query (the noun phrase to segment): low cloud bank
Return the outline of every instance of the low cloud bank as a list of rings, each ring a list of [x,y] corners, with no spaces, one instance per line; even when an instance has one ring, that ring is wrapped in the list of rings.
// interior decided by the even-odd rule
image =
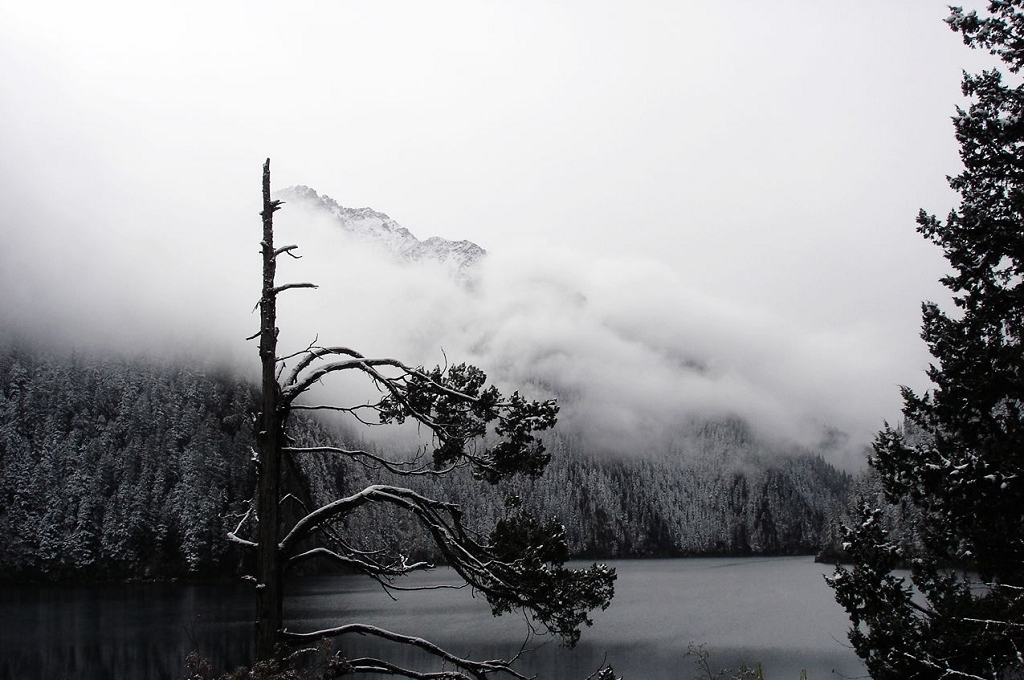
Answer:
[[[668,267],[641,260],[594,258],[578,253],[539,249],[488,253],[468,285],[451,279],[439,265],[403,263],[341,232],[330,221],[288,206],[277,214],[277,244],[298,243],[302,260],[281,260],[278,282],[311,281],[321,288],[285,292],[280,305],[282,352],[295,351],[314,341],[346,345],[370,355],[385,355],[424,365],[466,361],[480,366],[500,385],[536,397],[558,396],[563,406],[560,427],[598,450],[629,455],[661,454],[694,420],[741,418],[761,437],[816,449],[828,438],[834,447],[824,452],[836,463],[852,467],[883,420],[899,417],[898,377],[910,374],[902,355],[868,330],[805,328],[693,287]],[[0,303],[0,316],[9,334],[58,345],[105,348],[171,358],[198,355],[256,373],[256,346],[243,340],[259,326],[253,309],[259,289],[258,215],[226,213],[184,223],[154,214],[145,229],[116,228],[134,215],[70,213],[58,205],[47,215],[19,215],[22,224],[49,224],[48,230],[20,229],[18,248],[4,251],[0,283],[9,293]]]
[[[862,463],[863,448],[884,420],[899,417],[899,357],[867,330],[804,328],[691,287],[672,269],[649,261],[599,258],[561,251],[529,249],[516,252],[489,252],[468,286],[456,283],[439,267],[401,263],[339,232],[330,222],[301,211],[281,214],[279,235],[287,242],[293,234],[306,256],[281,272],[291,280],[316,281],[322,287],[313,293],[296,293],[284,303],[282,327],[294,347],[319,334],[320,339],[339,339],[371,354],[390,354],[418,364],[470,361],[507,389],[520,388],[534,396],[557,396],[563,405],[560,426],[595,449],[630,455],[661,454],[696,421],[735,418],[746,420],[757,435],[782,446],[794,444],[821,451],[835,463],[849,467]]]

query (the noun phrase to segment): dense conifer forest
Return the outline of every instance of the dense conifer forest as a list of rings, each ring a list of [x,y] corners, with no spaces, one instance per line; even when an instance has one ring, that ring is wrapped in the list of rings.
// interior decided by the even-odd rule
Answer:
[[[226,372],[204,372],[166,363],[41,352],[7,347],[0,352],[0,579],[25,581],[229,577],[239,572],[241,554],[225,538],[245,508],[255,482],[250,465],[255,386]],[[699,555],[803,554],[816,552],[829,535],[830,524],[841,515],[854,480],[808,452],[773,452],[754,439],[742,422],[725,420],[698,425],[669,451],[593,456],[571,437],[552,435],[548,443],[554,457],[542,479],[508,482],[493,488],[466,475],[412,480],[431,495],[460,502],[483,532],[519,502],[543,517],[555,516],[565,523],[570,546],[576,556],[605,558]],[[358,489],[374,481],[394,482],[384,472],[307,454],[290,473],[296,507]],[[369,547],[385,542],[413,554],[429,554],[429,545],[392,513],[373,511],[348,519],[344,539]],[[307,419],[292,436],[323,440],[327,426]]]

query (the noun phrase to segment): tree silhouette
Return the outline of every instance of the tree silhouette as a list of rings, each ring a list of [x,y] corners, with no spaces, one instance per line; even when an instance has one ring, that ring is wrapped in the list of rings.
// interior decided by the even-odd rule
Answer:
[[[927,372],[935,387],[922,397],[904,387],[904,413],[914,437],[887,426],[877,437],[870,463],[878,472],[888,501],[910,503],[915,511],[920,548],[912,555],[881,526],[882,509],[865,503],[860,509],[858,526],[845,528],[845,541],[854,566],[838,569],[830,582],[854,623],[849,637],[875,680],[891,678],[1008,678],[1024,674],[1024,387],[1024,131],[1024,87],[1005,84],[1001,73],[995,69],[963,77],[962,92],[972,100],[967,110],[958,109],[954,124],[965,170],[949,182],[960,195],[960,206],[943,221],[921,211],[917,230],[940,247],[955,272],[942,281],[952,292],[956,310],[949,315],[932,302],[923,304],[923,336],[937,362]],[[1024,15],[1020,1],[990,1],[986,17],[954,7],[947,21],[969,47],[986,49],[1016,75],[1024,64]],[[911,583],[893,571],[909,562]]]
[[[485,486],[517,474],[539,477],[551,457],[536,434],[555,425],[558,410],[555,401],[528,401],[516,392],[507,398],[487,383],[484,372],[465,364],[429,369],[409,366],[395,359],[370,357],[343,346],[311,345],[286,357],[278,355],[276,316],[277,295],[288,290],[317,287],[311,283],[276,284],[276,258],[295,255],[296,245],[274,246],[273,213],[282,207],[270,194],[270,160],[263,167],[263,212],[261,324],[258,334],[262,373],[261,411],[255,422],[257,485],[254,501],[230,538],[254,551],[257,610],[256,655],[263,661],[280,653],[282,643],[329,637],[362,635],[420,648],[451,669],[445,677],[481,678],[498,671],[521,678],[509,659],[478,661],[458,656],[416,635],[351,621],[318,631],[285,631],[282,613],[284,579],[291,568],[316,558],[364,574],[390,589],[397,578],[432,565],[399,554],[361,549],[345,537],[343,521],[365,505],[382,505],[412,515],[437,546],[447,565],[488,601],[495,615],[521,609],[570,647],[576,643],[592,609],[607,607],[613,594],[614,570],[602,565],[570,570],[563,565],[569,556],[563,526],[555,521],[540,521],[513,507],[485,538],[465,528],[460,507],[399,486],[376,484],[302,512],[294,520],[283,511],[282,472],[301,456],[315,454],[336,456],[400,476],[443,475],[467,466]],[[299,446],[289,437],[288,420],[294,410],[325,408],[353,416],[358,422],[380,424],[413,422],[430,435],[426,451],[408,456],[383,454],[366,449],[331,446]],[[359,375],[380,390],[378,401],[350,406],[303,405],[301,398],[314,386],[336,374]],[[380,672],[413,678],[438,677],[375,658],[345,659],[347,672]]]

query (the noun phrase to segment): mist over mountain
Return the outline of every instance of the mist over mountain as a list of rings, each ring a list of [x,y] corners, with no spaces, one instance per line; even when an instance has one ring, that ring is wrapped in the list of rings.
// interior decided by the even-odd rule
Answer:
[[[829,13],[788,12],[800,21],[777,22],[775,6],[652,4],[639,13],[629,4],[537,16],[502,6],[404,6],[401,17],[344,2],[311,14],[253,6],[243,22],[231,6],[160,14],[140,32],[122,26],[136,15],[117,7],[69,6],[57,12],[37,3],[15,3],[0,26],[5,91],[10,93],[3,126],[4,246],[0,253],[0,332],[51,345],[226,362],[243,372],[256,370],[254,306],[259,296],[259,166],[268,155],[274,159],[274,186],[307,185],[333,196],[339,206],[371,206],[428,243],[431,235],[472,241],[488,250],[468,291],[423,270],[444,268],[430,261],[395,262],[343,235],[303,226],[295,199],[278,212],[281,240],[302,247],[292,275],[322,288],[284,295],[282,332],[297,349],[317,338],[424,363],[474,359],[498,379],[564,394],[563,426],[586,432],[606,448],[641,454],[662,446],[654,437],[693,418],[731,412],[762,433],[816,447],[821,439],[856,454],[885,420],[900,418],[899,384],[926,390],[928,354],[919,337],[919,301],[944,301],[947,263],[913,228],[918,208],[941,213],[956,203],[943,175],[958,167],[957,146],[948,131],[962,68],[984,68],[988,54],[967,54],[943,21],[945,7],[903,2],[882,21],[856,7]]]
[[[868,350],[837,334],[803,332],[755,310],[728,305],[686,285],[675,272],[648,261],[600,259],[563,251],[486,252],[471,242],[433,238],[422,241],[385,214],[366,208],[350,209],[301,185],[275,194],[287,203],[275,216],[280,241],[299,242],[303,260],[287,263],[290,279],[321,283],[319,291],[286,299],[282,335],[296,350],[317,335],[330,343],[338,339],[372,354],[389,354],[429,366],[447,360],[477,363],[499,384],[538,396],[559,398],[562,408],[560,427],[598,452],[632,456],[661,455],[703,422],[732,418],[744,420],[769,449],[815,451],[842,467],[855,468],[863,458],[863,448],[884,417],[876,410],[865,410],[867,383],[874,375]]]
[[[278,304],[282,356],[316,343],[344,344],[369,355],[397,357],[410,364],[474,362],[505,390],[519,389],[530,398],[558,397],[561,409],[549,479],[510,488],[540,512],[563,516],[579,554],[647,555],[772,553],[816,550],[824,528],[842,507],[850,480],[830,466],[855,467],[879,417],[878,384],[886,366],[848,335],[810,332],[759,310],[725,303],[684,282],[676,271],[640,259],[602,258],[551,248],[485,251],[468,241],[420,240],[396,221],[371,209],[349,209],[311,189],[293,189],[274,219],[277,245],[297,244],[300,259],[280,258],[278,282],[314,281],[319,289],[287,291]],[[217,544],[248,458],[245,397],[259,368],[252,335],[259,287],[258,211],[228,202],[203,240],[183,242],[174,227],[177,214],[156,215],[146,230],[99,230],[85,249],[64,204],[54,204],[47,231],[24,230],[16,254],[4,253],[0,278],[14,293],[0,301],[0,340],[24,349],[5,359],[0,404],[5,414],[0,434],[12,464],[0,480],[14,513],[0,516],[25,545],[5,557],[4,570],[58,575],[90,564],[103,572],[117,555],[126,556],[125,574],[162,561],[189,572],[223,568],[229,558]],[[328,382],[309,398],[358,403],[367,385]],[[141,532],[123,535],[118,526],[152,526],[154,511],[165,517],[169,533],[155,544]],[[73,214],[123,226],[125,218],[88,204]],[[312,484],[342,483],[354,471],[308,470]],[[469,482],[451,495],[470,505],[483,503]],[[225,489],[212,500],[203,496],[213,478]],[[389,535],[399,530],[385,517],[372,527]],[[483,517],[496,517],[501,504],[479,508]],[[20,224],[39,224],[40,216],[23,212]],[[49,523],[67,531],[39,533]],[[54,559],[36,564],[37,553]]]
[[[319,289],[288,291],[278,305],[282,354],[297,351],[314,342],[346,345],[364,353],[428,366],[463,361],[479,365],[504,390],[520,389],[533,398],[557,397],[562,405],[559,428],[593,452],[633,457],[662,455],[701,422],[740,419],[772,450],[807,449],[848,470],[863,464],[863,448],[885,420],[899,418],[898,382],[918,367],[851,317],[847,325],[825,327],[781,317],[772,310],[715,296],[716,281],[695,281],[671,267],[643,258],[596,256],[584,241],[572,251],[540,243],[488,250],[457,237],[423,239],[383,213],[368,208],[352,209],[311,189],[297,188],[279,194],[286,202],[274,216],[277,243],[297,245],[301,259],[280,258],[279,281],[316,283]],[[259,326],[253,310],[259,295],[259,206],[255,192],[227,193],[195,187],[196,200],[185,209],[158,210],[165,204],[50,201],[35,211],[13,210],[18,240],[0,254],[0,283],[9,294],[0,298],[0,333],[38,345],[229,366],[242,375],[254,376],[259,366],[255,344],[245,341]],[[332,398],[359,399],[367,387],[340,382],[325,386]],[[437,224],[418,225],[415,232],[449,235],[440,215]]]

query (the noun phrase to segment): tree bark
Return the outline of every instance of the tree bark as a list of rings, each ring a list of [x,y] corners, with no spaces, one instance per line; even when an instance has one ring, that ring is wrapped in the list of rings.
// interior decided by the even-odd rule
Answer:
[[[277,340],[275,275],[276,263],[273,241],[273,214],[278,205],[270,200],[270,158],[263,167],[263,238],[262,242],[263,272],[262,294],[260,300],[261,319],[259,352],[262,365],[262,387],[261,412],[257,422],[256,438],[258,459],[257,513],[258,521],[256,577],[257,581],[256,660],[272,659],[283,626],[282,617],[283,584],[278,543],[279,525],[279,493],[283,439],[283,415],[280,402],[280,391],[275,373]]]

